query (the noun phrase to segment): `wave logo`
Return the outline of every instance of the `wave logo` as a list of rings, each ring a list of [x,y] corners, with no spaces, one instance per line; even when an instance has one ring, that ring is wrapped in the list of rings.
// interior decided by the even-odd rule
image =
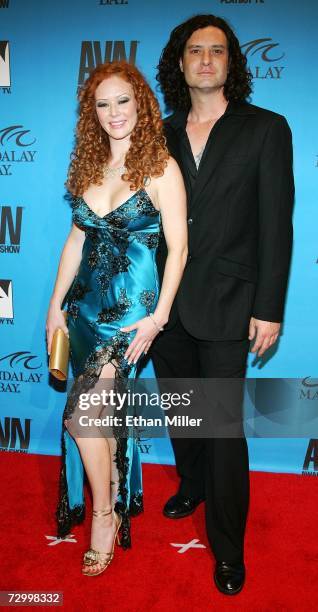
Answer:
[[[311,377],[307,377],[302,380],[302,384],[306,387],[312,388],[314,387],[318,387],[318,382],[310,382]]]
[[[263,61],[269,62],[273,62],[281,60],[285,55],[284,53],[278,57],[273,57],[268,55],[273,49],[279,46],[279,43],[274,43],[271,38],[261,38],[248,42],[241,46],[241,50],[243,50],[245,56],[250,55],[254,55],[260,53]]]
[[[10,52],[9,41],[0,41],[0,87],[11,88],[10,63]]]
[[[281,76],[284,66],[266,66],[266,64],[277,62],[281,60],[285,55],[285,53],[277,53],[277,47],[279,47],[279,43],[273,42],[273,38],[260,38],[248,42],[242,45],[241,49],[245,56],[251,59],[255,56],[261,59],[265,64],[249,67],[249,72],[254,79],[281,79]]]
[[[34,360],[38,359],[37,355],[33,355],[28,351],[17,351],[17,352],[6,355],[0,358],[0,362],[7,362],[10,367],[13,368],[18,364],[22,364],[23,367],[28,370],[32,370],[39,369],[43,364],[34,364]]]
[[[32,145],[36,140],[36,138],[31,139],[28,143],[22,140],[26,135],[30,133],[30,130],[23,129],[23,125],[13,125],[0,130],[0,145],[3,146],[12,139],[15,139],[15,144],[20,147],[27,147]]]

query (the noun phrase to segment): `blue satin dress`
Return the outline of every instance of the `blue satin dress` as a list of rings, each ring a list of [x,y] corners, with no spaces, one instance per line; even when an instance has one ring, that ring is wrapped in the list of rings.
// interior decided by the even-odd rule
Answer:
[[[72,526],[84,521],[85,507],[83,488],[84,469],[77,444],[65,426],[64,420],[70,418],[78,404],[79,393],[93,388],[104,365],[111,362],[115,367],[114,387],[119,380],[135,378],[138,363],[129,365],[123,355],[137,331],[123,332],[119,328],[127,326],[148,315],[156,306],[159,295],[159,283],[155,257],[162,229],[160,213],[155,208],[146,190],[142,188],[114,210],[102,217],[96,214],[81,197],[72,197],[73,221],[85,234],[81,263],[68,295],[67,302],[70,349],[74,381],[63,415],[62,438],[62,461],[59,488],[59,499],[56,513],[58,537],[64,537],[70,533]],[[122,435],[121,429],[114,428],[114,438],[116,442],[115,460],[118,477],[118,492],[114,509],[122,516],[122,545],[125,549],[131,545],[130,532],[130,516],[137,514],[143,510],[141,467],[137,437]]]

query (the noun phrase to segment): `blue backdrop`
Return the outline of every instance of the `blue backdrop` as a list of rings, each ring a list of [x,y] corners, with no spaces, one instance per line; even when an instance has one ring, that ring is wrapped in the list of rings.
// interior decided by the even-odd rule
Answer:
[[[213,0],[203,0],[194,6],[191,0],[169,2],[161,0],[81,0],[57,3],[47,0],[0,0],[0,357],[1,449],[59,455],[61,419],[65,398],[63,388],[52,387],[48,377],[45,338],[45,317],[61,250],[70,226],[70,210],[63,199],[64,187],[76,118],[76,88],[99,61],[123,58],[135,62],[155,88],[155,69],[162,49],[173,27],[196,12],[210,12],[226,18],[233,27],[247,56],[254,83],[252,102],[285,115],[293,131],[296,198],[294,219],[295,241],[284,328],[279,347],[259,365],[250,354],[248,377],[292,377],[302,379],[292,397],[299,409],[307,410],[310,402],[317,401],[317,380],[316,350],[318,339],[316,320],[317,296],[317,212],[315,195],[318,160],[316,145],[316,121],[317,87],[316,69],[318,5],[311,0]],[[316,444],[305,437],[260,439],[249,438],[251,469],[302,472],[307,449],[306,473],[314,473],[317,468]],[[142,440],[141,447],[145,461],[168,463],[174,462],[169,440]],[[287,392],[284,409],[288,414],[290,396]],[[144,375],[153,376],[153,369],[149,365]]]

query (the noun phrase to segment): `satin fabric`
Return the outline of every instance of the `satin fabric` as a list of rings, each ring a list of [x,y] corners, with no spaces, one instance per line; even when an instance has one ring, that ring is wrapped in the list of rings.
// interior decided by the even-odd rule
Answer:
[[[67,304],[71,362],[75,380],[63,414],[62,439],[62,462],[60,480],[59,500],[56,514],[59,538],[67,535],[74,524],[79,523],[84,519],[85,507],[83,488],[84,471],[77,444],[64,424],[64,420],[71,418],[77,408],[79,391],[91,389],[98,380],[102,367],[110,361],[116,366],[116,380],[135,379],[138,363],[129,365],[123,355],[136,332],[121,332],[120,328],[127,326],[148,315],[156,306],[159,295],[159,283],[156,264],[156,251],[162,232],[161,217],[145,189],[140,189],[113,211],[100,218],[82,198],[72,198],[73,221],[85,234],[81,263],[68,295]],[[118,490],[115,500],[115,509],[123,516],[122,545],[126,547],[130,546],[130,516],[142,511],[142,482],[139,450],[137,439],[133,435],[121,437],[121,430],[113,432],[117,444],[116,465],[119,482]]]

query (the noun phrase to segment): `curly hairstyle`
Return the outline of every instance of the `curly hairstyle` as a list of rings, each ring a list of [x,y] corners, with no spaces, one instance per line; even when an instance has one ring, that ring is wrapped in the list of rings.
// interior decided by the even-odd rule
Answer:
[[[109,160],[110,154],[109,137],[99,123],[95,107],[95,93],[96,89],[102,81],[115,75],[130,83],[133,89],[137,104],[137,122],[130,136],[130,146],[125,159],[126,172],[122,175],[123,180],[129,182],[131,190],[137,190],[144,184],[144,180],[148,177],[162,176],[169,156],[163,131],[161,115],[158,101],[145,79],[136,67],[124,61],[116,61],[98,65],[93,71],[78,92],[79,106],[79,117],[76,129],[76,140],[74,149],[71,155],[71,159],[66,186],[70,193],[76,196],[82,196],[90,184],[102,184],[103,174],[103,169]]]
[[[219,17],[210,14],[194,16],[176,27],[172,32],[169,40],[162,53],[157,67],[158,71],[156,78],[159,83],[167,109],[172,110],[188,110],[191,105],[189,90],[178,62],[183,56],[186,42],[196,30],[213,26],[223,31],[227,39],[229,55],[229,73],[224,88],[224,95],[227,100],[245,101],[252,91],[251,82],[252,78],[246,67],[247,61],[245,56],[241,51],[238,39],[226,21]]]

